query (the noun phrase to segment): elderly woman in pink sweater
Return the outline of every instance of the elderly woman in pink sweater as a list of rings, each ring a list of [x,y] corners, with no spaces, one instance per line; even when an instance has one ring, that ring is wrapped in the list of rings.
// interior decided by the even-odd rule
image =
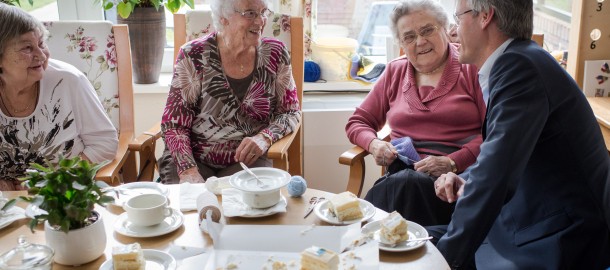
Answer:
[[[419,0],[399,3],[390,16],[392,31],[406,55],[390,62],[382,76],[367,97],[350,118],[346,127],[347,135],[351,142],[368,150],[380,166],[388,166],[388,173],[377,181],[365,198],[377,207],[387,211],[397,211],[407,219],[425,225],[449,224],[454,205],[442,201],[436,197],[433,182],[439,175],[449,172],[460,173],[476,161],[482,141],[481,126],[485,116],[486,108],[477,78],[478,69],[471,65],[463,65],[458,62],[457,44],[451,44],[447,35],[448,19],[445,11],[436,1]],[[377,132],[387,124],[391,129],[391,142],[386,142],[377,138]]]

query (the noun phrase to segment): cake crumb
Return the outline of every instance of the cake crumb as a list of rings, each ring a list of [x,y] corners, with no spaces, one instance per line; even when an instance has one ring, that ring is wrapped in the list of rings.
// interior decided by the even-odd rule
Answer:
[[[238,269],[238,265],[234,263],[229,263],[228,265],[227,263],[226,269],[229,270],[233,270]]]
[[[275,270],[287,270],[287,267],[285,263],[281,261],[274,261],[272,265],[272,269]]]

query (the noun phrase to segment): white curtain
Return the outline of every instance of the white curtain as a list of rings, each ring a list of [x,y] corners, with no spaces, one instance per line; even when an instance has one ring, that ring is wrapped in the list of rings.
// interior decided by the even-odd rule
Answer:
[[[280,13],[287,14],[291,16],[297,16],[303,18],[304,30],[304,47],[305,59],[309,59],[311,54],[311,40],[314,38],[317,26],[317,4],[318,0],[274,0],[275,11]]]

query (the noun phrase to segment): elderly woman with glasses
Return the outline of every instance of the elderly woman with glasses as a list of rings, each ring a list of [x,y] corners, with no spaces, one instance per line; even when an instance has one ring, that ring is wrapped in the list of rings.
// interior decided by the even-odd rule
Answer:
[[[396,210],[405,218],[423,225],[449,224],[454,205],[436,198],[433,181],[441,175],[449,172],[460,173],[475,162],[482,142],[481,129],[486,109],[477,77],[478,70],[473,65],[463,65],[458,62],[457,44],[450,43],[447,33],[448,17],[443,8],[435,0],[411,0],[398,3],[390,16],[391,28],[405,55],[389,62],[386,70],[363,102],[349,119],[346,129],[349,140],[370,152],[378,165],[388,166],[388,173],[378,180],[364,198],[377,207],[390,212]],[[378,138],[377,134],[385,125],[390,126],[390,143]]]
[[[161,181],[165,183],[202,182],[212,176],[228,176],[240,170],[239,161],[253,167],[272,166],[272,161],[264,156],[271,144],[294,130],[301,118],[300,109],[288,51],[283,43],[275,39],[262,37],[263,28],[272,12],[268,8],[267,2],[262,0],[212,0],[210,4],[214,25],[217,31],[189,42],[182,47],[176,60],[173,78],[162,120],[162,127],[166,149],[159,161]]]

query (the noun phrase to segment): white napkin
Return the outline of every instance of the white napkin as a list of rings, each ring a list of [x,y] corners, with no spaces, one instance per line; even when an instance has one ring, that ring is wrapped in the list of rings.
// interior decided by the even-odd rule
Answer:
[[[26,218],[25,211],[23,208],[17,206],[13,206],[0,215],[0,228],[2,228],[9,225],[13,222],[20,219]]]
[[[180,184],[180,194],[179,198],[180,202],[180,211],[184,212],[197,210],[196,200],[199,195],[206,191],[206,187],[204,183],[199,183],[195,184],[187,182]]]
[[[227,188],[222,190],[222,199],[223,215],[228,217],[241,216],[253,217],[269,215],[275,213],[286,212],[287,201],[283,195],[279,202],[275,205],[268,208],[259,209],[257,208],[253,208],[245,204],[242,199],[241,191],[234,188]]]
[[[216,195],[221,195],[222,190],[226,188],[230,188],[231,186],[229,182],[229,180],[231,176],[227,176],[218,178],[214,176],[207,178],[205,186],[208,190]]]

